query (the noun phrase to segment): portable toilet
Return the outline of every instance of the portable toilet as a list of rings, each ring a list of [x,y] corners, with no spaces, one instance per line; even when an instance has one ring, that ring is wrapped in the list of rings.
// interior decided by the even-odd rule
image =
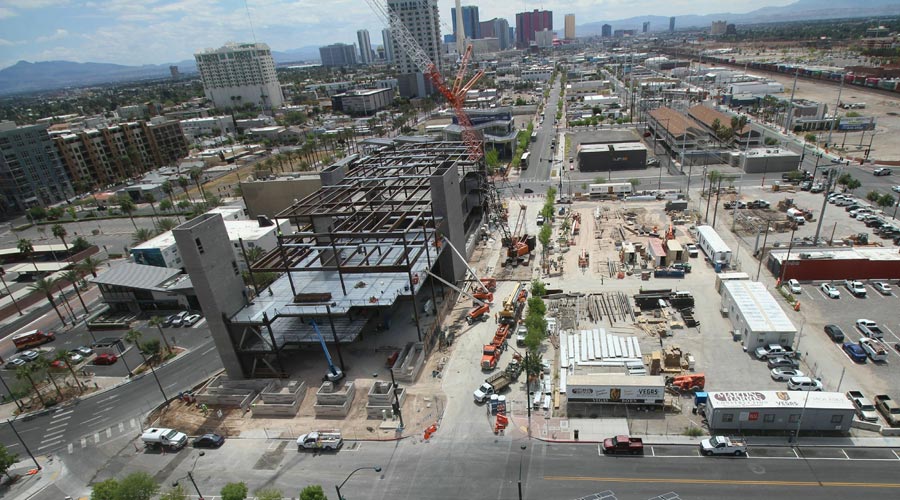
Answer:
[[[507,410],[506,407],[506,396],[501,394],[498,398],[497,407],[497,413],[500,413],[505,414]]]
[[[494,394],[490,396],[490,409],[492,414],[496,414],[499,401],[499,396],[496,394]]]

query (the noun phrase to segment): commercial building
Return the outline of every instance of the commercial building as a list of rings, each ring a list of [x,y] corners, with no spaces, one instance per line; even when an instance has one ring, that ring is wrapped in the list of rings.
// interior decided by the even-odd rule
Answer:
[[[753,81],[745,81],[729,83],[725,89],[725,93],[734,95],[745,94],[749,94],[759,96],[763,96],[780,93],[784,93],[784,85],[778,82],[759,80]]]
[[[549,30],[545,29],[535,33],[534,43],[537,47],[544,48],[549,48],[553,46],[556,38],[556,33]]]
[[[674,33],[675,29],[675,24],[676,18],[674,17],[670,17],[669,20],[669,31],[670,33]]]
[[[499,38],[483,38],[475,40],[469,40],[468,43],[472,46],[474,55],[478,55],[491,54],[501,51]]]
[[[784,391],[736,391],[732,392],[709,392],[706,405],[703,412],[708,422],[708,427],[712,433],[736,431],[751,431],[794,432],[811,431],[845,433],[849,432],[856,410],[853,404],[843,393],[836,392]]]
[[[395,62],[396,58],[395,51],[394,42],[389,29],[382,29],[382,37],[384,52],[385,61],[389,63]]]
[[[18,127],[14,121],[1,121],[0,126],[0,193],[3,197],[0,201],[0,212],[7,214],[21,213],[33,206],[45,206],[66,200],[74,194],[70,179],[47,132],[47,125],[34,125]]]
[[[482,206],[483,163],[471,163],[465,143],[423,142],[381,148],[370,156],[352,158],[321,172],[322,188],[303,198],[276,216],[276,221],[289,221],[294,230],[279,238],[279,246],[254,263],[250,274],[262,272],[281,274],[275,281],[248,303],[237,263],[230,252],[221,249],[229,245],[225,225],[218,216],[203,215],[178,227],[173,232],[229,378],[277,376],[298,348],[319,346],[319,327],[335,349],[353,342],[365,332],[389,326],[390,318],[413,318],[422,349],[430,351],[440,333],[432,312],[442,291],[430,274],[455,282],[465,276],[465,262],[448,248],[450,244],[465,256],[474,250],[483,221]]]
[[[900,279],[900,254],[895,247],[834,247],[818,248],[794,247],[792,248],[780,248],[771,250],[766,262],[766,267],[776,276],[783,276],[783,280],[794,279],[802,281],[837,281],[846,279],[863,280],[892,280]]]
[[[735,336],[740,335],[742,344],[748,352],[764,345],[775,344],[786,346],[793,346],[797,330],[777,301],[769,292],[764,284],[758,282],[745,280],[731,280],[722,282],[722,314],[728,316],[735,332]]]
[[[554,69],[548,66],[533,66],[521,70],[520,75],[521,79],[527,81],[538,81],[545,82],[549,81]]]
[[[566,40],[575,40],[576,36],[575,14],[566,14],[564,20],[565,18],[565,28],[564,35]]]
[[[155,117],[148,121],[114,123],[88,128],[83,125],[55,131],[51,134],[72,184],[87,188],[115,183],[167,165],[174,165],[188,154],[188,143],[179,121],[166,119],[162,117]]]
[[[212,211],[210,213],[222,215],[225,227],[233,253],[233,257],[241,270],[247,270],[247,265],[244,256],[244,251],[258,252],[250,249],[259,248],[266,252],[275,248],[277,236],[280,228],[274,224],[266,226],[255,220],[224,220],[227,213]],[[178,269],[183,268],[183,262],[172,231],[168,231],[130,249],[130,253],[135,263],[150,266]],[[243,251],[240,244],[243,243]]]
[[[536,33],[545,30],[553,30],[552,11],[534,9],[532,12],[522,12],[516,14],[516,46],[521,49],[528,48],[532,43],[536,41]]]
[[[117,313],[128,312],[137,314],[146,311],[172,311],[189,309],[198,310],[199,305],[193,291],[190,278],[179,269],[150,266],[127,262],[121,262],[95,277],[89,280],[98,285],[103,302],[108,305],[111,312]]]
[[[401,21],[440,73],[443,68],[443,60],[441,51],[440,22],[437,0],[388,0],[387,4],[390,11],[397,13]],[[406,47],[394,46],[397,53],[399,74],[398,78],[400,95],[404,97],[416,97],[423,98],[431,95],[436,91],[407,52]]]
[[[357,62],[355,45],[338,43],[319,48],[321,62],[323,67],[338,67],[355,66]]]
[[[235,122],[232,115],[218,116],[186,119],[179,122],[184,136],[190,141],[195,141],[203,137],[212,137],[230,133],[232,134],[236,132]]]
[[[469,40],[482,38],[481,27],[479,17],[479,10],[477,6],[461,6],[461,15],[463,23],[463,31],[466,39]],[[454,36],[458,33],[457,24],[457,17],[456,8],[452,6],[451,11],[452,28]]]
[[[595,144],[585,143],[579,144],[577,148],[578,164],[579,170],[583,172],[616,171],[621,170],[642,169],[646,168],[647,154],[646,146],[638,142]]]
[[[371,115],[380,110],[387,108],[392,104],[394,96],[394,89],[369,89],[355,90],[333,95],[331,98],[333,111],[339,111],[353,115]]]
[[[727,21],[722,20],[718,21],[713,21],[711,24],[710,35],[723,35],[726,33],[727,25]]]
[[[510,29],[507,19],[495,18],[494,19],[480,23],[481,35],[482,38],[497,38],[499,42],[499,46],[500,50],[504,50],[509,49],[512,45],[512,39],[510,33]]]
[[[717,122],[720,127],[732,128],[732,117],[713,108],[702,104],[689,108],[688,115],[704,126],[710,134],[715,135],[716,132],[713,127]],[[757,146],[761,145],[762,134],[748,123],[738,130],[733,130],[734,134],[734,140],[741,149]]]
[[[603,24],[601,28],[601,37],[605,38],[609,38],[612,37],[612,26],[608,24]]]
[[[671,108],[665,107],[660,107],[647,112],[648,128],[652,135],[652,139],[661,141],[666,149],[672,152],[679,152],[683,150],[691,150],[697,148],[701,140],[706,138],[707,134],[703,126],[681,113]]]
[[[511,108],[505,107],[498,108],[472,109],[466,110],[475,131],[484,142],[485,150],[494,149],[498,151],[501,158],[510,158],[514,151],[517,134]],[[443,139],[449,141],[461,141],[463,128],[459,125],[457,117],[453,115],[452,123],[442,129]]]
[[[649,32],[650,23],[649,21],[645,21],[642,25],[642,33],[646,33],[645,34]]]
[[[368,30],[363,29],[357,31],[357,37],[360,56],[359,60],[361,64],[367,65],[373,63],[373,53],[369,34]]]
[[[275,65],[269,46],[263,43],[230,43],[218,49],[207,49],[194,55],[202,81],[206,98],[213,102],[215,108],[228,109],[249,105],[265,109],[280,108],[283,104],[284,98],[275,71]]]
[[[740,166],[745,173],[765,173],[788,172],[799,169],[801,155],[790,150],[774,147],[768,148],[754,148],[741,153],[740,158]]]

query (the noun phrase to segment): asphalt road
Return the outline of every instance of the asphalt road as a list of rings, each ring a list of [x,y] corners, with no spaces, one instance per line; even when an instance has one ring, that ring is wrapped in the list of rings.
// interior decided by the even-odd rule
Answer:
[[[544,120],[542,125],[535,124],[535,131],[537,135],[536,141],[532,143],[529,149],[531,153],[528,168],[520,173],[520,180],[549,180],[551,169],[551,159],[555,151],[551,151],[550,147],[553,139],[557,134],[554,124],[561,87],[559,81],[556,81],[550,91],[550,95],[545,103],[543,116]],[[557,147],[564,147],[558,143]]]
[[[27,419],[15,420],[15,427],[33,454],[45,454],[65,449],[70,446],[79,448],[96,445],[116,436],[129,432],[135,435],[139,433],[139,422],[144,414],[164,401],[155,379],[149,372],[126,384],[115,387],[99,395],[90,397],[71,406],[63,407],[46,414]],[[175,396],[178,392],[189,389],[222,367],[221,361],[212,344],[211,339],[207,338],[188,353],[156,371],[167,397]],[[12,451],[24,455],[24,450],[8,424],[0,427],[0,441]]]

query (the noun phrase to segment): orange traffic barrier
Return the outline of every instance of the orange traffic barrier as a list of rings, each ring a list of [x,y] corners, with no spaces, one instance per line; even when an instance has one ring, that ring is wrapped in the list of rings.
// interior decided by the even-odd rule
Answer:
[[[796,301],[794,307],[794,311],[799,311],[800,309],[800,301]]]

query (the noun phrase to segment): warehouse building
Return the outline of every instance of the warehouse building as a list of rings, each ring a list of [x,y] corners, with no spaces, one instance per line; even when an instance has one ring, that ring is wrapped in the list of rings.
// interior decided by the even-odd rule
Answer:
[[[790,172],[798,169],[800,164],[800,154],[794,152],[786,149],[776,148],[755,148],[742,153],[740,158],[742,170],[746,173],[759,173]]]
[[[766,266],[774,275],[786,280],[794,278],[800,281],[828,281],[849,279],[866,280],[891,280],[900,279],[900,255],[896,247],[834,247],[830,248],[795,248],[791,249],[781,248],[772,250],[768,257]],[[786,269],[782,269],[787,261]]]
[[[735,332],[735,336],[739,335],[747,351],[751,351],[762,345],[775,344],[786,346],[793,346],[796,329],[779,304],[762,283],[742,280],[722,281],[722,313],[730,318]]]
[[[588,172],[640,169],[646,168],[647,154],[646,146],[638,142],[627,142],[625,143],[591,144],[580,144],[577,149],[579,171]]]
[[[849,432],[855,412],[855,407],[843,393],[834,392],[778,391],[737,391],[733,392],[709,392],[704,412],[711,432],[756,430],[761,431],[792,431],[796,432],[811,431],[845,433]]]

